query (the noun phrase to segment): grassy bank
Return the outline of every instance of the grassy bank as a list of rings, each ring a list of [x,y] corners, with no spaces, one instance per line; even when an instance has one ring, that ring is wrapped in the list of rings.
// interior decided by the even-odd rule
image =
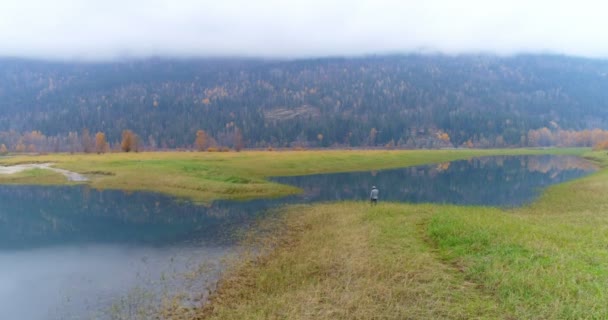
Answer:
[[[495,208],[435,205],[414,205],[385,203],[372,207],[365,203],[341,203],[290,207],[282,218],[282,231],[270,240],[277,247],[269,254],[240,266],[222,281],[212,302],[198,311],[200,318],[219,319],[386,319],[471,319],[602,319],[608,317],[608,249],[608,157],[601,153],[586,153],[602,164],[603,169],[588,177],[551,187],[532,205],[507,211]]]
[[[341,150],[264,152],[258,151],[219,153],[168,152],[156,153],[76,154],[58,154],[35,156],[19,156],[0,159],[0,165],[54,162],[56,167],[87,175],[92,180],[88,183],[94,188],[160,192],[201,202],[207,202],[218,199],[246,199],[264,197],[281,196],[298,192],[295,188],[270,182],[265,179],[272,176],[300,175],[317,173],[340,172],[364,170],[374,170],[448,161],[486,155],[551,154],[573,154],[580,155],[585,149],[500,149],[496,150],[414,150],[410,151],[362,150],[349,151]],[[0,175],[0,183],[41,184],[68,184],[54,175],[36,175],[25,173],[18,176]]]

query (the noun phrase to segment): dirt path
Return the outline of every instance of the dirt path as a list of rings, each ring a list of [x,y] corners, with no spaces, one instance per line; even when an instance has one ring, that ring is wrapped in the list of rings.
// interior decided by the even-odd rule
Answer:
[[[54,164],[50,163],[45,163],[41,164],[26,164],[11,166],[0,166],[0,174],[13,174],[32,169],[44,169],[53,171],[61,174],[65,176],[69,181],[80,182],[84,181],[88,181],[88,178],[78,173],[72,172],[67,170],[50,167]]]

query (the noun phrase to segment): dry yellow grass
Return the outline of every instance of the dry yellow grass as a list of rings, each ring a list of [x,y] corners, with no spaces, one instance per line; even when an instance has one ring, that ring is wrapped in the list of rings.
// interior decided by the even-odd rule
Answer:
[[[593,175],[549,188],[533,205],[509,210],[470,206],[416,205],[382,203],[375,208],[365,203],[341,203],[291,207],[286,210],[281,231],[268,246],[270,253],[238,266],[224,278],[211,302],[199,309],[194,319],[604,319],[608,313],[605,289],[608,284],[608,254],[605,247],[608,242],[608,199],[605,195],[608,188],[608,155],[599,153],[585,154],[600,162],[604,168]]]
[[[341,203],[313,206],[296,206],[288,209],[280,235],[274,240],[278,247],[270,254],[242,265],[220,283],[219,289],[212,301],[199,311],[196,319],[423,319],[447,319],[496,318],[504,315],[495,301],[487,296],[472,283],[467,282],[456,268],[441,261],[427,241],[421,226],[435,210],[433,206],[413,206],[393,204],[381,204],[375,207],[360,203]]]

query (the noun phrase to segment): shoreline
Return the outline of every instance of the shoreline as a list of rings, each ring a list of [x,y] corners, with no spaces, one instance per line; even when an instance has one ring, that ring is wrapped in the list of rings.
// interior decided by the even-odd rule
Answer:
[[[608,310],[603,301],[602,291],[589,290],[608,281],[608,270],[602,272],[593,266],[602,261],[608,264],[608,256],[603,253],[608,236],[608,210],[608,200],[601,196],[608,190],[607,155],[591,152],[585,158],[592,159],[603,168],[586,177],[550,187],[532,204],[506,210],[488,207],[417,204],[382,203],[373,208],[364,203],[347,202],[285,207],[281,214],[288,229],[272,236],[278,245],[265,256],[238,265],[219,282],[218,289],[204,306],[198,309],[197,318],[218,319],[247,317],[251,319],[282,318],[344,319],[357,318],[441,318],[450,319],[473,318],[591,318],[604,316]],[[582,291],[586,293],[584,297],[569,294]],[[580,279],[575,283],[566,281],[573,278]]]

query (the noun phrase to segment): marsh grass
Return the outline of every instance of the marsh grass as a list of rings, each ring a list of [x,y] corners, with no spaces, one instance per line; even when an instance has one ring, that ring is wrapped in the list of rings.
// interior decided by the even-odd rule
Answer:
[[[453,266],[439,259],[423,230],[426,220],[435,213],[437,207],[429,205],[382,204],[374,207],[361,203],[348,202],[344,203],[289,207],[284,214],[279,234],[275,233],[272,239],[273,251],[242,263],[222,280],[211,301],[199,310],[196,318],[227,319],[368,319],[496,318],[504,314],[489,294],[477,289],[475,284],[464,279],[464,275]]]

